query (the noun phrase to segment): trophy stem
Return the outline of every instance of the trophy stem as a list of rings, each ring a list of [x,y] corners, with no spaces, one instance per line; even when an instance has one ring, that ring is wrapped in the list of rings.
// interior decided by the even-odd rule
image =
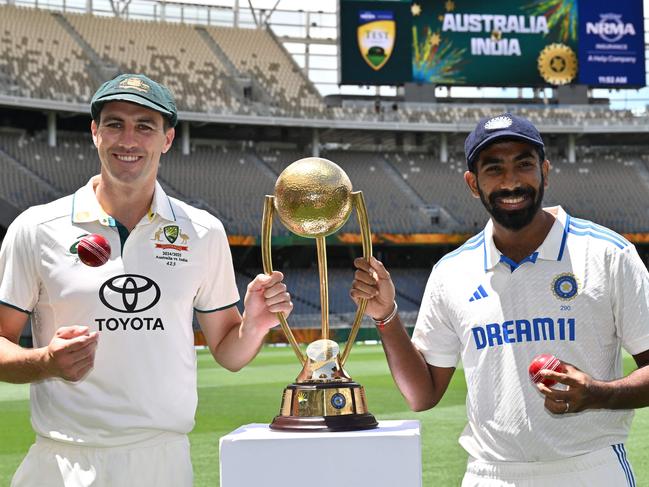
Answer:
[[[273,215],[274,208],[273,203],[274,197],[266,194],[265,198],[262,222],[262,243],[261,247],[262,253],[262,262],[264,272],[269,275],[273,273],[271,250],[271,235]],[[285,335],[294,352],[303,366],[306,362],[306,358],[300,349],[298,344],[293,334],[283,313],[280,312],[276,314]]]
[[[322,339],[329,339],[329,311],[328,288],[327,262],[326,249],[326,238],[321,236],[316,238],[317,254],[320,282],[321,319]]]
[[[363,253],[363,257],[369,261],[372,255],[372,245],[368,214],[363,195],[361,191],[352,193],[357,213],[361,234]],[[340,358],[341,366],[344,366],[356,337],[360,327],[367,303],[366,299],[360,299],[357,310],[345,348]]]

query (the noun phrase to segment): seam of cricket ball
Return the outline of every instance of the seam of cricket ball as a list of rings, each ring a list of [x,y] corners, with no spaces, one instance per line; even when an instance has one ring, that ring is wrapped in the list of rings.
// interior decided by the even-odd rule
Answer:
[[[89,239],[84,239],[80,242],[80,246],[102,262],[106,262],[109,258],[109,254],[105,250],[105,249],[95,242]]]

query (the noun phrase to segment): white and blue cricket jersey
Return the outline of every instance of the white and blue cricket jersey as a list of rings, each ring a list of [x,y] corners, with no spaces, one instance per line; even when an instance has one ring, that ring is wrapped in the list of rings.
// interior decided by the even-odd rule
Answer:
[[[517,265],[498,251],[492,239],[493,225],[490,220],[485,229],[439,261],[430,275],[412,340],[430,365],[455,368],[461,358],[468,388],[466,403],[468,423],[459,441],[470,455],[479,460],[523,462],[547,461],[579,455],[625,441],[633,416],[633,410],[590,410],[577,414],[553,415],[544,408],[544,398],[528,378],[528,365],[537,354],[550,353],[602,381],[623,377],[621,347],[633,355],[649,349],[649,275],[634,246],[615,232],[594,223],[569,216],[559,207],[545,209],[557,218],[541,247]]]

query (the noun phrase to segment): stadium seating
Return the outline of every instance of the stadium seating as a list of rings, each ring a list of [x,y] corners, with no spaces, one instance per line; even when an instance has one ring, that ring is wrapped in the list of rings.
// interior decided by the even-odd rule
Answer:
[[[289,320],[289,325],[297,327],[319,328],[321,324],[320,301],[320,290],[317,265],[308,269],[299,268],[283,269],[285,283],[294,303],[294,310]],[[350,299],[349,292],[353,279],[354,270],[350,261],[348,268],[332,268],[328,269],[330,324],[331,328],[348,327],[352,324],[356,309],[356,304]],[[409,317],[409,322],[413,322],[420,305],[426,283],[431,269],[390,268],[390,273],[395,283],[400,313]],[[245,294],[247,285],[261,269],[246,269],[237,271],[236,276],[238,289],[242,298]],[[371,320],[364,318],[362,326],[374,326]]]
[[[368,209],[372,231],[376,233],[475,233],[481,229],[488,216],[479,201],[471,197],[462,176],[465,169],[463,157],[452,147],[448,163],[442,163],[432,154],[409,152],[328,151],[322,155],[338,164],[348,173],[355,190],[363,190]],[[213,213],[222,220],[230,234],[259,236],[264,194],[273,194],[276,176],[289,164],[308,155],[298,150],[258,148],[245,144],[236,147],[196,145],[189,156],[183,156],[177,146],[162,158],[159,176],[164,188],[170,194]],[[571,164],[551,147],[548,154],[553,164],[545,204],[562,204],[572,215],[596,221],[620,232],[645,232],[649,230],[649,158],[640,147],[617,147],[581,147],[577,153],[577,162]],[[22,208],[73,192],[99,170],[97,155],[89,135],[60,133],[57,148],[48,147],[43,134],[29,135],[20,132],[0,131],[0,149],[8,175],[1,194]],[[446,225],[434,225],[422,209],[427,206],[438,208],[450,217]],[[340,231],[358,233],[358,225],[355,214]],[[273,227],[273,235],[288,235],[288,231],[277,220]],[[7,184],[8,177],[19,178]]]
[[[66,17],[82,37],[88,42],[103,61],[116,64],[121,72],[142,72],[168,86],[175,94],[180,110],[215,112],[238,112],[239,102],[226,85],[227,74],[224,66],[201,39],[195,29],[188,25],[142,21],[133,21],[84,15],[67,14]]]
[[[649,226],[647,222],[649,218],[649,172],[646,159],[643,161],[640,156],[627,153],[624,149],[620,151],[610,148],[592,147],[583,149],[576,163],[570,163],[564,159],[554,159],[546,201],[560,204],[572,215],[598,222],[614,229],[619,232],[646,232]]]
[[[354,190],[363,190],[373,232],[415,233],[420,232],[430,232],[432,228],[430,222],[411,198],[416,196],[406,181],[401,188],[389,176],[390,168],[383,155],[378,153],[347,151],[329,151],[321,155],[342,167],[350,178]],[[309,156],[297,151],[273,150],[260,152],[260,156],[279,174],[287,165],[298,159]],[[340,231],[358,233],[358,224],[355,213]]]
[[[260,231],[265,194],[273,194],[274,180],[263,169],[255,159],[254,154],[246,153],[240,150],[226,147],[214,148],[200,147],[195,149],[191,157],[184,157],[177,151],[172,150],[165,157],[161,165],[160,174],[163,179],[172,184],[181,194],[204,200],[223,221],[228,232],[232,234],[258,235]],[[275,228],[275,234],[280,230]]]
[[[271,107],[276,109],[270,112],[274,115],[285,115],[297,117],[320,117],[324,115],[325,108],[320,96],[314,87],[306,78],[290,56],[267,29],[237,29],[222,27],[210,27],[206,29],[235,65],[239,72],[259,81],[268,92],[271,97]]]
[[[45,203],[53,200],[62,195],[30,171],[20,164],[3,146],[2,142],[0,142],[0,175],[0,197],[19,210],[23,210],[30,206]]]
[[[0,147],[34,173],[43,181],[57,189],[62,194],[70,194],[88,181],[91,176],[98,173],[99,165],[96,150],[89,135],[83,138],[77,136],[67,137],[61,135],[57,149],[49,148],[47,143],[37,137],[31,136],[0,135]]]
[[[400,181],[394,179],[390,168],[382,154],[378,153],[346,151],[330,151],[323,156],[342,166],[352,182],[353,189],[363,191],[373,232],[409,233],[423,233],[431,231],[431,223],[415,202],[416,196],[407,184],[399,184]],[[354,216],[341,230],[358,233],[358,224]]]
[[[20,97],[48,99],[71,102],[87,102],[96,88],[96,84],[89,74],[92,68],[89,61],[79,47],[48,11],[31,8],[21,8],[5,5],[0,7],[0,75],[0,93]]]
[[[389,156],[391,161],[399,171],[402,176],[427,203],[445,208],[450,214],[458,225],[458,229],[475,233],[484,225],[488,216],[480,202],[471,196],[464,180],[463,175],[466,169],[466,164],[463,158],[451,158],[448,163],[442,163],[430,155],[419,153],[395,153]]]

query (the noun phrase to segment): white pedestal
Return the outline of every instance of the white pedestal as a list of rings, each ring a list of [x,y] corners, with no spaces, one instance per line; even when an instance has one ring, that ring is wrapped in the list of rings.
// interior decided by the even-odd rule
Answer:
[[[253,424],[245,425],[220,439],[220,487],[422,487],[420,425],[416,420],[398,421],[380,421],[378,429],[349,432],[308,432],[301,433],[272,431],[267,424]]]

